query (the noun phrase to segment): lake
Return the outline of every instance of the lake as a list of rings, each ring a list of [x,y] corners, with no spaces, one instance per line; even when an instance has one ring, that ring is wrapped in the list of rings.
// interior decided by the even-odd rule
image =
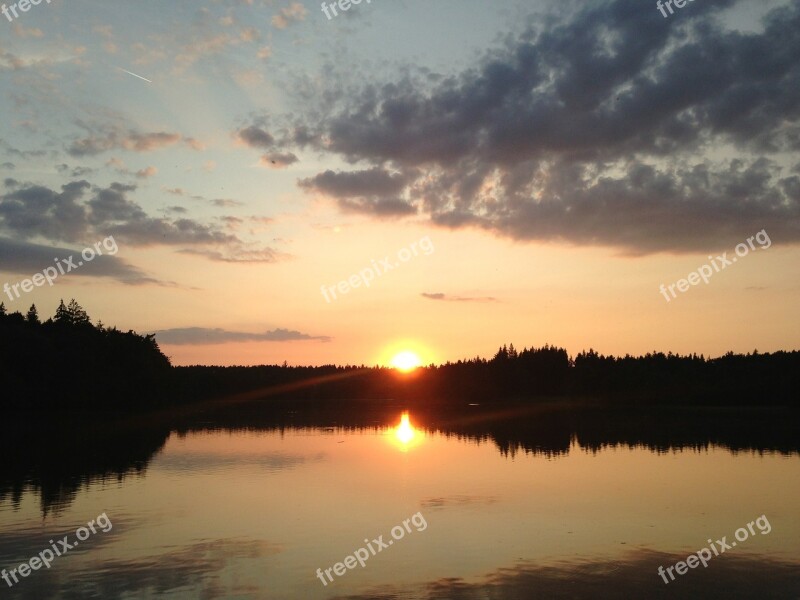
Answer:
[[[776,411],[643,412],[639,414],[515,407],[491,408],[470,405],[450,414],[414,412],[387,405],[376,411],[277,411],[232,417],[208,413],[166,422],[130,419],[121,425],[76,425],[66,434],[64,424],[10,427],[3,445],[3,473],[0,479],[0,567],[10,571],[49,548],[65,550],[59,539],[74,546],[38,569],[0,583],[3,598],[286,598],[414,599],[800,597],[800,458],[795,414]],[[673,567],[706,547],[706,565]]]

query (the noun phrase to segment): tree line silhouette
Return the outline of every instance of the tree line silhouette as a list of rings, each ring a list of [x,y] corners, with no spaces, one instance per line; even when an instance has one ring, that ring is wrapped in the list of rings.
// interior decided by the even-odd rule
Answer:
[[[18,312],[8,314],[4,304],[0,304],[0,380],[3,384],[2,408],[6,410],[53,410],[143,408],[151,407],[159,397],[163,399],[163,387],[169,380],[172,366],[157,346],[154,335],[139,335],[132,331],[123,332],[114,327],[105,327],[101,322],[94,326],[85,310],[73,298],[67,306],[61,301],[53,318],[41,322],[36,306],[32,305],[25,316]]]
[[[652,353],[641,356],[607,357],[591,349],[570,357],[565,349],[549,345],[517,351],[513,344],[501,346],[491,359],[478,357],[419,368],[408,375],[383,367],[325,365],[317,367],[274,365],[247,367],[173,367],[159,348],[155,335],[142,335],[94,324],[84,309],[73,299],[66,306],[62,299],[53,318],[41,322],[34,304],[24,316],[18,312],[8,314],[4,305],[0,303],[0,376],[4,389],[2,408],[6,410],[62,409],[66,411],[85,408],[130,411],[190,403],[215,398],[246,402],[261,399],[307,406],[363,400],[395,399],[413,406],[536,401],[590,397],[606,405],[678,405],[797,406],[800,389],[800,351],[767,353],[729,354],[713,359],[704,356]]]

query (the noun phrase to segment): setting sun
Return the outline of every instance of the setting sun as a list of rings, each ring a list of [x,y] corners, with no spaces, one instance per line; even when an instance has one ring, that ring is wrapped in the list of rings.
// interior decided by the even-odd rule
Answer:
[[[391,361],[391,366],[401,371],[408,372],[413,370],[422,365],[422,362],[419,356],[415,353],[411,351],[403,351],[394,356]]]

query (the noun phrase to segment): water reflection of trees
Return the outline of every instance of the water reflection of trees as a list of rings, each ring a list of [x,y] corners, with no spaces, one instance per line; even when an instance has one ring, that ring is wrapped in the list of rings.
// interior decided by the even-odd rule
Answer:
[[[169,436],[169,428],[134,426],[114,422],[90,425],[75,421],[39,419],[35,422],[19,421],[6,423],[7,428],[0,440],[0,502],[10,501],[17,508],[25,491],[34,491],[38,493],[43,514],[61,510],[72,502],[80,488],[99,481],[120,481],[129,476],[144,473],[151,459],[163,446]]]
[[[201,431],[284,431],[296,428],[334,428],[338,431],[377,431],[397,424],[402,410],[409,407],[414,427],[471,443],[492,443],[504,455],[523,453],[556,457],[569,452],[572,444],[592,452],[607,446],[641,447],[655,452],[720,447],[735,452],[775,452],[787,455],[800,453],[800,423],[795,412],[786,410],[698,409],[614,409],[575,405],[565,410],[563,403],[544,405],[464,406],[457,410],[418,403],[411,405],[388,402],[332,402],[307,406],[273,400],[265,402],[227,403],[206,403],[148,417],[98,425],[46,421],[9,424],[8,433],[0,439],[0,501],[18,505],[26,489],[39,493],[43,513],[68,505],[82,486],[102,480],[119,480],[144,472],[155,454],[163,447],[171,431],[183,434]]]

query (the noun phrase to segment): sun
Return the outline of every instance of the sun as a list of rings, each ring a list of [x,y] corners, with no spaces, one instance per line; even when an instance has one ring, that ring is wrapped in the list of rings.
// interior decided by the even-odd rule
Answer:
[[[422,365],[422,361],[417,354],[411,351],[405,350],[397,354],[391,359],[390,364],[393,367],[404,372],[410,372]]]

